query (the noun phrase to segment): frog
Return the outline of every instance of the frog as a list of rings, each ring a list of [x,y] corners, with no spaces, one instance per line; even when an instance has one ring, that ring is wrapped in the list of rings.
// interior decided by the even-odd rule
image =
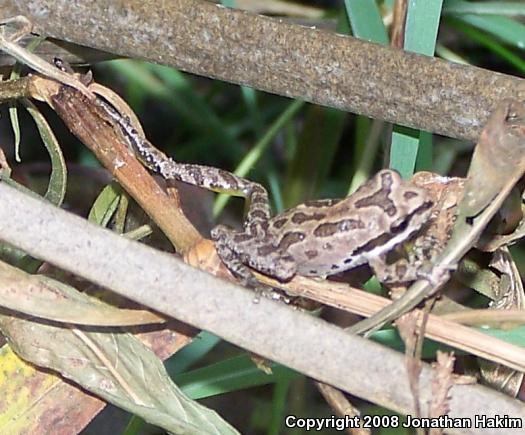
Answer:
[[[403,179],[396,170],[382,169],[352,194],[343,199],[324,199],[305,202],[275,216],[271,215],[268,193],[262,185],[219,168],[195,164],[179,163],[166,155],[145,138],[139,129],[135,128],[130,119],[99,97],[99,102],[121,130],[130,147],[145,166],[167,180],[176,180],[217,192],[243,197],[247,203],[247,215],[241,230],[235,230],[219,224],[210,233],[220,258],[230,271],[246,286],[264,289],[251,271],[256,271],[285,283],[297,275],[326,278],[368,263],[381,282],[397,281],[402,282],[414,280],[418,272],[404,261],[392,264],[387,263],[388,254],[420,230],[430,220],[433,204],[427,191]]]
[[[283,282],[291,280],[295,275],[322,278],[348,271],[362,265],[369,265],[382,283],[405,282],[417,279],[421,269],[402,258],[392,264],[388,264],[388,256],[395,248],[417,233],[429,222],[433,204],[426,190],[403,180],[396,170],[382,169],[352,194],[343,199],[326,199],[307,201],[269,219],[259,235],[245,229],[238,231],[219,225],[212,230],[211,234],[223,263],[236,268],[236,273],[248,280],[246,267]],[[246,223],[250,224],[250,216],[248,212]]]
[[[99,102],[121,131],[129,146],[145,166],[167,180],[177,180],[217,192],[243,197],[247,204],[247,213],[242,228],[237,230],[220,224],[212,229],[210,234],[220,258],[233,275],[237,277],[243,285],[257,289],[264,293],[267,286],[261,284],[254,275],[253,270],[282,282],[290,281],[295,275],[324,278],[350,270],[365,264],[371,267],[381,282],[406,282],[416,279],[418,270],[403,258],[392,264],[388,264],[387,257],[398,245],[402,244],[428,224],[432,211],[433,203],[427,191],[402,178],[399,173],[391,169],[382,169],[346,198],[313,200],[298,205],[272,217],[267,190],[260,184],[219,168],[195,164],[177,162],[155,147],[133,123],[130,117],[122,113],[99,96]]]
[[[167,180],[176,180],[217,192],[243,197],[247,203],[247,215],[241,230],[235,230],[219,224],[210,233],[220,258],[229,270],[245,285],[265,294],[276,294],[256,279],[253,270],[283,282],[290,281],[295,275],[324,278],[350,270],[365,264],[369,265],[381,282],[407,282],[420,277],[421,267],[402,259],[392,264],[387,261],[388,254],[416,233],[429,221],[434,203],[426,190],[403,179],[396,170],[382,169],[347,198],[312,200],[272,217],[267,190],[260,184],[215,167],[177,162],[155,147],[146,137],[133,112],[120,97],[111,99],[96,92],[96,101],[120,131],[126,143],[144,165]],[[69,66],[60,59],[55,59],[54,66],[63,73],[74,74]],[[80,78],[90,92],[91,75]],[[114,105],[114,101],[121,101],[118,108]]]

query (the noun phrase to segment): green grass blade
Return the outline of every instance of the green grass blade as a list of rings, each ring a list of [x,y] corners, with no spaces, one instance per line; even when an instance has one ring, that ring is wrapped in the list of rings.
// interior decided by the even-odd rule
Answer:
[[[441,44],[437,43],[439,44],[436,44],[436,54],[443,59],[448,61],[457,63],[465,65],[469,65],[470,63],[462,56],[446,47]]]
[[[180,100],[178,107],[183,103],[191,114],[193,119],[201,125],[204,125],[215,141],[231,141],[240,147],[240,144],[234,136],[226,123],[222,121],[213,108],[204,97],[194,90],[191,80],[185,75],[176,69],[161,65],[151,64],[145,64],[146,69],[161,79],[161,85],[163,85],[163,90],[170,99],[174,96]],[[175,101],[169,104],[175,104]]]
[[[278,380],[295,378],[298,374],[290,369],[275,363],[271,365],[273,374],[268,375],[257,368],[251,360],[249,355],[246,354],[182,374],[175,377],[175,382],[187,396],[193,399],[200,399],[243,389],[267,384],[274,383]]]
[[[127,232],[123,233],[123,236],[129,238],[129,239],[138,241],[152,234],[153,230],[151,226],[146,224],[136,228]]]
[[[273,200],[274,205],[276,213],[281,213],[284,209],[284,204],[282,192],[281,190],[278,176],[275,170],[270,170],[267,176],[269,188],[270,195]]]
[[[291,383],[291,378],[285,378],[277,381],[274,387],[271,417],[268,427],[267,435],[279,435],[282,430],[283,423],[285,419],[287,406],[287,398]]]
[[[28,100],[22,100],[22,103],[35,122],[40,135],[50,157],[51,163],[51,172],[47,189],[44,197],[49,201],[55,205],[60,206],[63,202],[65,196],[67,184],[67,172],[66,163],[59,143],[51,128],[44,117],[32,102]]]
[[[433,169],[433,137],[432,133],[424,131],[420,131],[419,138],[419,146],[418,153],[416,159],[416,171],[429,170],[429,171]]]
[[[469,14],[459,14],[455,16],[462,21],[485,32],[490,34],[502,41],[520,49],[525,49],[525,25],[520,23],[517,21],[506,17],[492,16],[484,16]]]
[[[315,196],[325,181],[333,162],[343,131],[347,114],[336,109],[322,107],[314,105],[308,105],[304,115],[303,127],[294,156],[290,163],[287,173],[283,195],[285,207],[293,206]]]
[[[518,17],[525,16],[525,7],[523,1],[493,1],[473,2],[454,0],[446,0],[444,4],[443,11],[444,14],[465,14],[488,15],[501,15]]]
[[[390,154],[390,166],[400,172],[403,177],[408,177],[413,174],[415,170],[432,170],[432,138],[430,133],[409,129],[396,125],[393,130]],[[442,6],[442,1],[438,0],[432,2],[414,1],[409,3],[406,20],[404,46],[405,50],[432,56],[434,53]]]
[[[357,149],[358,163],[348,191],[348,194],[354,193],[356,189],[368,179],[381,141],[381,137],[386,124],[384,121],[378,120],[374,120],[370,123],[366,138],[357,140]],[[362,124],[368,121],[368,118],[362,117],[358,117],[358,125]],[[363,145],[360,145],[361,140],[364,140]]]
[[[507,342],[521,347],[525,347],[525,326],[520,326],[510,329],[481,328],[475,328],[486,334],[498,338]]]
[[[349,21],[352,29],[352,34],[356,37],[370,41],[386,45],[389,41],[387,32],[382,20],[380,12],[375,0],[345,0],[344,3]]]
[[[422,1],[411,1],[408,8],[406,20],[404,47],[405,51],[410,51],[430,56],[434,56],[435,47],[441,14],[442,4],[442,0],[435,0],[430,2]]]
[[[186,371],[193,365],[199,361],[218,344],[221,340],[220,338],[206,331],[202,331],[193,338],[192,342],[180,350],[165,362],[166,367],[171,377],[181,374]]]
[[[455,18],[448,18],[447,22],[455,28],[465,34],[469,38],[479,44],[484,46],[516,68],[523,74],[525,74],[525,61],[520,57],[485,33]]]
[[[354,192],[369,176],[380,144],[381,135],[385,125],[383,121],[375,120],[369,122],[368,118],[358,116],[357,121],[354,157],[357,162],[353,176],[348,191],[349,194]],[[356,37],[385,45],[389,44],[389,40],[386,28],[383,23],[379,9],[375,1],[345,0],[345,10],[352,28],[352,34]]]
[[[253,124],[253,128],[255,137],[261,137],[263,134],[263,123],[260,111],[259,112],[257,101],[257,92],[252,88],[244,86],[241,86],[241,91],[243,99]]]
[[[390,151],[390,155],[389,166],[399,172],[403,178],[409,178],[414,173],[416,165],[418,151],[419,149],[419,138],[420,132],[410,128],[396,125],[393,129],[392,136],[392,141]]]
[[[18,115],[17,109],[15,103],[9,103],[9,113],[10,121],[12,126],[14,137],[15,161],[19,163],[21,162],[20,153],[20,146],[21,136]],[[39,37],[35,37],[27,44],[26,49],[31,52],[35,50],[45,38]],[[12,70],[10,76],[11,81],[20,77],[20,73],[23,66],[20,62],[16,62]]]
[[[277,134],[298,112],[304,104],[304,101],[296,100],[291,103],[288,106],[285,110],[273,123],[268,129],[264,135],[246,155],[235,170],[234,173],[239,176],[242,177],[246,176],[249,171],[261,157]],[[215,217],[220,214],[229,200],[230,196],[225,194],[221,194],[216,199],[213,210],[213,214]]]
[[[216,142],[220,142],[226,150],[237,151],[243,147],[238,140],[220,120],[206,101],[194,91],[188,79],[179,71],[163,66],[146,64],[138,61],[122,60],[115,60],[105,64],[119,76],[127,79],[131,88],[141,89],[146,95],[160,99],[170,105],[177,114],[181,117],[183,122],[177,127],[181,129],[186,128]]]
[[[133,415],[130,419],[128,423],[123,432],[123,435],[135,435],[139,434],[144,426],[145,422],[143,419],[135,415]]]
[[[115,183],[111,183],[105,187],[98,196],[92,206],[88,216],[88,220],[103,227],[107,226],[111,218],[117,209],[120,200],[121,190],[119,186]]]
[[[18,164],[21,162],[20,153],[20,147],[21,137],[19,121],[17,108],[15,102],[9,102],[9,116],[14,137],[15,160]]]

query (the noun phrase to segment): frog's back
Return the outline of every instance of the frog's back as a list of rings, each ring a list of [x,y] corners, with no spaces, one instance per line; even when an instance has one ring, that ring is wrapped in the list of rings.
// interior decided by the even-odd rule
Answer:
[[[274,245],[283,253],[290,254],[295,260],[298,273],[305,276],[325,276],[341,272],[366,263],[370,257],[381,255],[406,239],[428,220],[431,204],[426,191],[401,179],[398,173],[390,170],[383,170],[378,173],[353,194],[343,200],[321,200],[304,203],[277,216],[271,220],[269,229]]]

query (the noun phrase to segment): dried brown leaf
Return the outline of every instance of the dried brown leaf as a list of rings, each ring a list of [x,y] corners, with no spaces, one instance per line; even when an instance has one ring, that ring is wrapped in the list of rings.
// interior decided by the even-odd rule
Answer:
[[[445,415],[450,411],[449,402],[450,399],[449,392],[451,388],[454,384],[453,371],[455,359],[453,353],[447,353],[438,350],[436,355],[437,357],[437,362],[433,365],[436,369],[436,375],[432,381],[432,399],[429,405],[429,418],[437,418],[440,416]],[[429,432],[430,435],[439,435],[443,433],[442,429],[436,428],[432,428]]]

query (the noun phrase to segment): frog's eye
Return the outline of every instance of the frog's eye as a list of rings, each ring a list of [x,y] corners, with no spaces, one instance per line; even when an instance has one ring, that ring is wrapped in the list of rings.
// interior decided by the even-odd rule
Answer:
[[[508,122],[516,120],[518,117],[517,113],[515,112],[509,111],[507,115],[505,120]]]
[[[390,229],[392,233],[400,233],[406,230],[406,229],[408,225],[408,219],[404,218],[401,218],[392,223]]]

